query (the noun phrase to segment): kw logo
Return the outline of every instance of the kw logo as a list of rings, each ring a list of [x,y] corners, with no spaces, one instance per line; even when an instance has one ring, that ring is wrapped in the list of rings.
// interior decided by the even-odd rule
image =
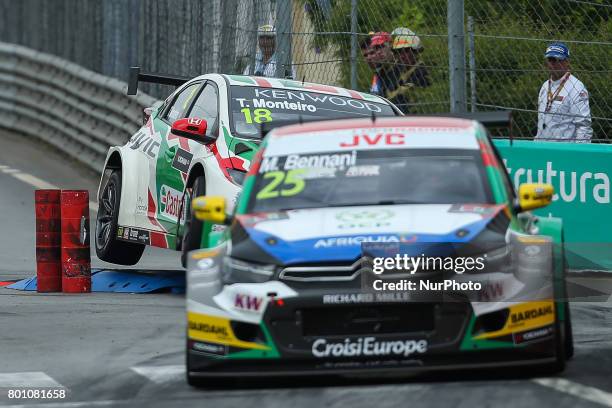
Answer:
[[[260,308],[263,301],[263,299],[259,297],[242,294],[236,294],[234,303],[234,307],[244,310],[253,311],[259,311]]]
[[[478,300],[486,302],[500,299],[504,295],[503,284],[500,282],[497,282],[484,285],[482,290],[478,292]]]

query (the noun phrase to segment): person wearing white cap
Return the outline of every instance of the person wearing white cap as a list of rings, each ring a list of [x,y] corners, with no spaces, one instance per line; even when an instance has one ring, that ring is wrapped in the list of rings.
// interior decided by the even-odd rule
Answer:
[[[545,51],[546,64],[550,77],[541,87],[538,100],[538,127],[537,134],[534,140],[543,141],[553,141],[587,143],[591,141],[593,131],[591,125],[591,118],[588,92],[584,84],[571,74],[569,64],[570,51],[564,43],[558,42],[552,42]]]
[[[276,32],[274,27],[269,24],[258,27],[258,48],[255,59],[255,69],[251,73],[251,66],[247,65],[242,75],[251,75],[269,77],[276,77],[276,63],[277,58],[275,53],[276,47]],[[296,77],[295,67],[292,66],[291,73],[291,79],[297,78]],[[288,68],[284,71],[288,73]]]
[[[414,32],[407,28],[403,27],[398,27],[391,33],[392,43],[392,50],[395,63],[387,72],[386,77],[381,77],[384,96],[398,106],[405,113],[409,112],[410,96],[413,92],[413,87],[426,87],[430,85],[427,71],[422,62],[419,61],[420,53],[424,50],[420,39]]]

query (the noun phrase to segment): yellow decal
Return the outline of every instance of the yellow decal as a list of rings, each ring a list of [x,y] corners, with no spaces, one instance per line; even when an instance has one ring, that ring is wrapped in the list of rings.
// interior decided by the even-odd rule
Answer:
[[[219,254],[219,250],[217,249],[213,250],[198,251],[192,255],[191,256],[192,259],[199,260],[213,257]]]
[[[268,346],[252,342],[246,342],[236,338],[231,328],[229,319],[189,312],[187,313],[188,323],[188,337],[193,340],[197,340],[250,349],[269,350]]]
[[[475,340],[480,339],[486,339],[498,337],[510,334],[553,324],[555,320],[555,305],[553,301],[538,301],[532,302],[524,303],[510,307],[510,312],[505,325],[501,330],[485,333],[474,337]]]

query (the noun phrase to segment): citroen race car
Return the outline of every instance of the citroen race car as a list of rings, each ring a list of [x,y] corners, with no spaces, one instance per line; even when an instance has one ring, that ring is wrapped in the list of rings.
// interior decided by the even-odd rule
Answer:
[[[206,384],[205,379],[273,375],[401,373],[420,370],[537,365],[553,371],[562,370],[574,351],[564,277],[563,228],[560,218],[537,218],[528,211],[549,204],[554,190],[549,184],[522,184],[517,198],[498,154],[481,123],[464,119],[425,117],[338,120],[280,127],[268,134],[252,164],[233,214],[227,214],[225,197],[195,197],[193,204],[195,217],[230,226],[213,237],[218,246],[190,252],[187,276],[187,377],[190,384]],[[444,255],[445,264],[417,265],[416,259]],[[411,254],[413,269],[385,263]],[[377,275],[377,257],[390,269]]]
[[[130,80],[130,88],[137,88],[138,80],[176,85],[180,85],[164,102],[146,110],[145,124],[122,146],[112,146],[108,152],[98,194],[100,205],[96,222],[95,246],[98,257],[107,262],[128,265],[138,262],[146,245],[187,251],[208,246],[208,234],[215,228],[219,229],[224,227],[192,220],[188,210],[191,196],[208,194],[224,196],[230,209],[241,189],[242,182],[261,140],[260,124],[299,119],[305,120],[350,117],[391,116],[402,114],[397,108],[383,98],[337,87],[280,79],[232,75],[208,74],[189,80],[175,77],[140,74],[137,70]]]

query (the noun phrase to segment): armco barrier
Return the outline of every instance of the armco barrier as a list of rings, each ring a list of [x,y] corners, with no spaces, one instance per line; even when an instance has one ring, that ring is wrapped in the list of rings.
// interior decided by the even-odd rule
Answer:
[[[123,144],[140,127],[143,108],[153,105],[157,100],[141,92],[133,97],[126,95],[127,84],[88,70],[68,61],[24,47],[0,42],[0,127],[25,136],[38,139],[53,145],[74,159],[97,171],[101,171],[108,147]]]
[[[555,188],[556,193],[550,206],[534,212],[541,216],[553,216],[562,218],[564,223],[567,257],[571,269],[612,270],[612,209],[610,194],[610,181],[612,177],[612,145],[521,141],[514,141],[511,146],[508,140],[493,141],[500,151],[515,187],[524,182],[540,182],[551,183]]]

